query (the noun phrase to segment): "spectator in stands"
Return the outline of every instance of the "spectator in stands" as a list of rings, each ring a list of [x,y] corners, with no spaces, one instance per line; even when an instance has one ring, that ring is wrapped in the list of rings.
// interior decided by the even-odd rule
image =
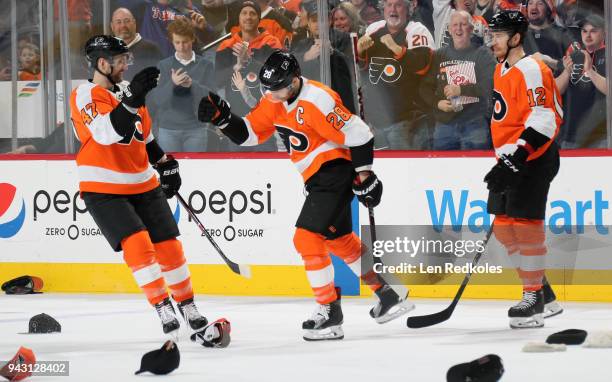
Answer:
[[[511,10],[524,11],[523,0],[496,0],[497,4],[496,5],[497,10]]]
[[[316,81],[320,81],[320,67],[321,41],[319,35],[318,13],[316,8],[309,8],[307,29],[308,33],[306,38],[302,39],[293,45],[293,53],[300,63],[303,76]],[[350,68],[349,63],[352,62],[352,58],[347,58],[342,52],[337,49],[333,48],[330,55],[331,86],[340,96],[345,106],[353,113],[355,113],[354,97],[352,89],[352,83],[354,83],[353,71]],[[332,36],[332,46],[334,39]]]
[[[91,22],[93,14],[91,8],[91,0],[67,0],[69,42],[71,54],[71,70],[73,78],[84,79],[88,77],[88,69],[83,59],[81,50],[85,43],[92,35],[92,24]],[[59,32],[57,32],[55,51],[55,57],[60,58]],[[54,17],[56,21],[59,20],[59,12],[58,1],[54,0]],[[59,62],[57,66],[60,70]]]
[[[571,1],[565,1],[557,6],[557,11],[560,23],[562,26],[566,27],[573,41],[581,41],[581,31],[579,26],[580,18],[584,18],[584,15],[581,15],[581,10],[576,0]]]
[[[433,36],[434,34],[433,7],[432,0],[414,0],[417,4],[416,8],[412,16],[413,21],[422,23],[429,31]]]
[[[477,0],[476,5],[476,9],[474,14],[482,17],[486,20],[488,20],[493,16],[495,8],[495,5],[496,1],[494,0]]]
[[[212,30],[208,25],[206,19],[202,14],[198,7],[190,0],[173,1],[169,0],[147,0],[138,2],[136,6],[129,6],[134,2],[131,0],[124,0],[119,3],[125,7],[131,9],[134,15],[136,15],[137,23],[140,27],[139,31],[142,37],[147,40],[152,41],[158,45],[163,57],[173,56],[174,52],[173,44],[169,41],[167,30],[169,24],[178,18],[186,18],[191,21],[192,25],[195,29],[196,36],[203,42],[207,41],[212,34]]]
[[[476,8],[476,0],[434,0],[433,4],[434,10],[433,14],[435,29],[434,37],[438,48],[448,46],[452,41],[451,35],[449,29],[450,17],[454,10],[468,12],[472,17],[471,22],[473,26],[472,41],[475,45],[479,46],[483,45],[488,41],[485,41],[488,35],[488,23],[483,17],[475,14]]]
[[[368,25],[376,21],[382,20],[382,15],[378,7],[378,0],[349,0],[353,5],[358,10],[360,18]]]
[[[36,45],[29,43],[24,43],[19,51],[19,63],[20,67],[19,76],[19,80],[24,81],[34,81],[41,80],[41,67],[40,50]]]
[[[299,13],[302,1],[303,0],[280,0],[279,2],[281,3],[282,7],[291,12],[295,13]]]
[[[377,148],[402,149],[430,149],[431,135],[429,129],[429,119],[425,112],[429,109],[419,95],[419,82],[429,69],[434,38],[423,24],[410,20],[417,3],[411,0],[383,0],[383,20],[373,23],[367,29],[365,35],[360,38],[357,47],[363,69],[361,75],[364,79],[366,120],[375,127]]]
[[[195,40],[195,33],[192,23],[187,18],[177,18],[168,25],[168,35],[175,49],[175,54],[159,62],[160,75],[159,84],[148,98],[150,111],[155,125],[158,129],[158,140],[165,149],[172,152],[178,152],[183,151],[196,152],[207,151],[207,129],[202,129],[197,119],[197,109],[199,101],[202,97],[207,96],[213,88],[213,81],[214,71],[211,64],[193,51],[193,44]]]
[[[301,3],[301,0],[293,1],[289,1],[289,2],[281,0],[270,0],[269,5],[287,19],[288,19],[291,24],[293,30],[293,24],[298,14]],[[288,5],[291,9],[287,8]]]
[[[232,83],[234,72],[239,71],[241,76],[246,82],[246,86],[257,91],[251,92],[258,100],[261,96],[258,77],[261,67],[273,50],[283,48],[281,42],[274,36],[262,28],[259,29],[261,13],[258,3],[248,0],[241,3],[241,7],[239,11],[239,30],[228,39],[221,43],[217,51],[215,63],[215,71],[216,87],[224,92],[225,98],[231,105],[234,112],[239,115],[246,115],[251,109],[242,96],[239,90]],[[223,149],[237,151],[245,150],[254,151],[277,151],[273,141],[269,140],[266,144],[260,146],[248,148],[241,148],[235,145],[228,146]]]
[[[532,54],[545,63],[552,69],[555,75],[559,75],[563,70],[563,58],[572,42],[571,36],[566,29],[555,24],[556,10],[553,0],[529,0],[527,3],[527,18],[530,25],[523,44],[526,54]]]
[[[576,50],[563,58],[565,69],[560,76],[556,78],[557,85],[561,93],[565,93],[567,102],[564,125],[559,138],[563,148],[606,147],[606,108],[607,82],[605,75],[606,71],[605,20],[600,16],[591,14],[581,24],[582,44],[585,50]]]
[[[333,28],[349,34],[352,33],[357,33],[360,37],[365,31],[366,24],[361,19],[357,10],[350,2],[342,2],[332,9],[330,18]]]
[[[492,82],[496,61],[488,47],[475,45],[471,40],[474,26],[471,22],[472,15],[465,11],[454,11],[451,16],[449,27],[453,43],[435,52],[430,72],[421,84],[421,94],[435,110],[436,125],[433,136],[433,150],[463,150],[486,149],[491,147],[488,122],[493,83]]]
[[[240,30],[238,16],[245,1],[250,2],[252,1],[256,3],[261,11],[260,22],[258,26],[279,40],[285,48],[289,47],[290,45],[293,33],[293,29],[290,21],[284,16],[274,9],[268,4],[268,0],[238,0],[229,6],[228,11],[228,23],[226,29],[230,31],[232,34],[236,33]]]
[[[134,74],[149,66],[156,66],[162,58],[162,54],[156,44],[151,41],[144,39],[140,34],[136,32],[137,28],[136,21],[131,11],[126,8],[121,7],[116,9],[112,14],[111,23],[111,29],[114,36],[124,40],[133,56],[133,63],[124,74],[124,79],[130,81]]]

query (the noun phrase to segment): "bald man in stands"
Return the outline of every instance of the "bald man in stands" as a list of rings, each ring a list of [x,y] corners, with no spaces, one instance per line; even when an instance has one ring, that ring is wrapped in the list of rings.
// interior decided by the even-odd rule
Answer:
[[[136,20],[129,9],[121,7],[116,9],[112,14],[111,23],[111,29],[114,36],[123,40],[127,45],[134,58],[134,62],[124,74],[124,79],[130,81],[133,75],[148,66],[156,66],[163,57],[161,52],[157,45],[149,40],[143,39],[137,31]]]

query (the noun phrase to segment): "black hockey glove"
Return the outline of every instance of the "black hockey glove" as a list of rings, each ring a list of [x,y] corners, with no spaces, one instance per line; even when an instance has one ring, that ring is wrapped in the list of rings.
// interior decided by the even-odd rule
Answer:
[[[525,165],[529,152],[524,148],[519,146],[513,154],[501,154],[497,163],[487,174],[484,179],[487,184],[487,188],[492,192],[499,193],[516,186],[519,184],[525,172]]]
[[[212,122],[214,125],[219,126],[225,125],[230,122],[231,114],[230,105],[216,94],[210,91],[208,97],[203,97],[199,104],[198,111],[198,119],[202,122]]]
[[[172,155],[167,155],[167,161],[161,163],[157,163],[154,167],[160,175],[160,180],[161,186],[166,198],[170,199],[177,193],[180,188],[181,184],[181,178],[179,172],[179,165]]]
[[[372,173],[362,182],[359,181],[359,176],[354,180],[352,189],[354,193],[362,204],[368,208],[372,207],[376,207],[380,202],[382,197],[383,187],[382,183],[374,173]]]
[[[157,86],[159,76],[160,72],[158,68],[152,66],[144,69],[137,73],[133,78],[131,82],[124,91],[124,95],[122,102],[129,107],[138,108],[145,105],[145,97],[151,90]]]

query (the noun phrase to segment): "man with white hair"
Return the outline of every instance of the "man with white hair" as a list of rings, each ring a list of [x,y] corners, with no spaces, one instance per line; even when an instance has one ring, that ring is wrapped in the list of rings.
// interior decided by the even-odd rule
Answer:
[[[491,148],[489,129],[487,118],[490,114],[490,102],[493,85],[492,80],[496,62],[490,49],[484,46],[476,46],[471,40],[473,29],[471,14],[465,11],[456,11],[451,14],[449,29],[454,43],[435,52],[431,68],[426,78],[421,84],[421,94],[433,107],[436,123],[433,138],[433,150],[479,150]]]
[[[464,11],[470,14],[471,22],[473,26],[472,36],[472,41],[477,45],[483,45],[487,43],[486,39],[488,35],[488,23],[483,17],[475,14],[477,4],[477,0],[434,0],[433,5],[434,9],[433,14],[435,33],[434,35],[436,43],[436,47],[441,48],[450,45],[452,42],[451,34],[449,28],[451,14],[455,11]]]
[[[432,50],[434,48],[432,35],[423,24],[410,20],[416,6],[416,0],[383,0],[384,19],[369,25],[364,35],[359,39],[357,48],[359,57],[363,64],[363,75],[369,79],[365,81],[366,119],[376,127],[378,147],[398,150],[415,149],[429,149],[431,139],[425,112],[428,108],[418,95],[419,82],[426,73],[430,65]]]

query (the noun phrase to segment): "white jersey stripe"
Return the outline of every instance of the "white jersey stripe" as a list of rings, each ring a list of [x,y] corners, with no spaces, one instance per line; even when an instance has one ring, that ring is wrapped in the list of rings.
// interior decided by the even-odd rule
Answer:
[[[121,184],[138,184],[143,183],[155,176],[155,172],[150,165],[145,171],[137,173],[123,173],[100,167],[81,165],[77,167],[79,180],[82,182],[95,182]]]
[[[300,173],[302,173],[309,168],[309,167],[318,155],[324,152],[332,150],[341,147],[341,146],[331,141],[327,141],[322,144],[312,151],[305,157],[299,161],[294,163]]]

